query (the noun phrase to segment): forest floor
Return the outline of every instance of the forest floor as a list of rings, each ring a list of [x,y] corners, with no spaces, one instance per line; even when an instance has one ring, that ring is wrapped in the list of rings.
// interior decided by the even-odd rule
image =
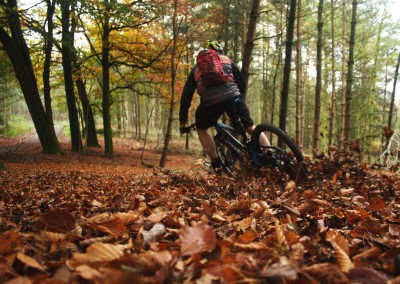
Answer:
[[[308,179],[295,182],[282,173],[271,170],[259,172],[247,171],[235,179],[203,172],[200,165],[201,157],[196,154],[184,154],[182,145],[170,145],[174,153],[168,155],[165,169],[148,166],[159,164],[160,153],[154,151],[155,145],[149,143],[142,160],[142,143],[132,139],[114,138],[115,157],[109,160],[103,156],[103,148],[86,148],[83,154],[71,153],[68,138],[59,138],[64,155],[58,156],[43,154],[39,143],[33,135],[10,139],[0,138],[0,159],[9,169],[0,172],[0,283],[263,283],[400,283],[400,176],[377,165],[362,164],[359,153],[333,153],[317,161],[308,161]]]

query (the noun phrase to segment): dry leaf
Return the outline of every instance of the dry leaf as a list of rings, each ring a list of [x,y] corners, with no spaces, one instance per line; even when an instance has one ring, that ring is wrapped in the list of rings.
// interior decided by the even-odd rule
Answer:
[[[28,266],[44,272],[45,272],[45,268],[35,260],[35,259],[20,252],[18,253],[16,258],[23,263]]]
[[[282,248],[287,249],[288,249],[288,245],[284,234],[281,226],[278,219],[275,219],[275,232],[278,243]]]
[[[123,255],[123,251],[111,244],[98,243],[94,243],[88,247],[86,253],[75,253],[72,257],[67,263],[68,266],[73,269],[81,265],[88,265],[92,267],[96,268],[102,265],[107,262],[117,259]]]
[[[354,265],[350,259],[348,255],[340,246],[335,243],[337,242],[332,242],[332,245],[334,249],[336,258],[339,266],[342,271],[345,272],[349,272],[350,270],[350,269],[354,268]]]
[[[216,236],[214,231],[211,227],[204,223],[200,223],[192,227],[188,226],[185,226],[180,229],[179,237],[181,242],[181,256],[190,256],[197,253],[212,252],[215,248],[217,244]]]
[[[78,275],[87,280],[102,279],[103,276],[102,275],[98,270],[91,267],[87,265],[80,265],[75,268],[75,270],[78,274]]]
[[[7,232],[6,232],[0,236],[0,254],[4,255],[13,252],[20,250],[22,247],[22,245],[19,233],[14,231],[9,231]]]
[[[122,234],[126,232],[126,227],[124,223],[122,222],[120,218],[116,217],[117,218],[107,221],[106,221],[99,223],[91,223],[87,225],[92,228],[110,235],[116,238],[120,237]]]
[[[76,222],[74,217],[65,209],[53,209],[44,215],[37,221],[36,226],[39,230],[55,232],[56,233],[66,233],[74,230],[76,226]]]

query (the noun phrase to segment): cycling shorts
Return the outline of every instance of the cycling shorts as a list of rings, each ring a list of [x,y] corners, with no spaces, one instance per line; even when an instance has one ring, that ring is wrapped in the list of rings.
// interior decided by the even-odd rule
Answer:
[[[198,107],[195,114],[196,122],[196,127],[199,129],[206,129],[211,127],[215,125],[225,111],[229,117],[233,127],[238,128],[237,117],[240,117],[240,121],[245,128],[255,125],[250,116],[250,113],[244,101],[240,97],[236,97],[210,106],[206,106],[201,103]]]

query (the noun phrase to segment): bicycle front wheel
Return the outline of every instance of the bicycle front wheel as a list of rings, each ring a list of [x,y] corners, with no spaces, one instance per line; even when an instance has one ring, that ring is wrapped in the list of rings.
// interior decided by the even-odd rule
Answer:
[[[251,136],[251,141],[253,149],[259,156],[260,163],[262,167],[268,167],[275,168],[288,174],[290,178],[296,181],[300,178],[304,178],[306,174],[306,170],[304,162],[304,157],[302,153],[286,133],[279,128],[271,124],[263,123],[264,124],[257,125]]]

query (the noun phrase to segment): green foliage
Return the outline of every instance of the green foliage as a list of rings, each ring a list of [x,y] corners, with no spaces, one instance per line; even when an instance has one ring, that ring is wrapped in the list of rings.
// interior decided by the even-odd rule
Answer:
[[[13,115],[10,120],[8,126],[4,125],[0,125],[0,134],[5,136],[6,137],[15,137],[29,132],[33,129],[33,125],[32,122],[28,121],[21,115]]]

